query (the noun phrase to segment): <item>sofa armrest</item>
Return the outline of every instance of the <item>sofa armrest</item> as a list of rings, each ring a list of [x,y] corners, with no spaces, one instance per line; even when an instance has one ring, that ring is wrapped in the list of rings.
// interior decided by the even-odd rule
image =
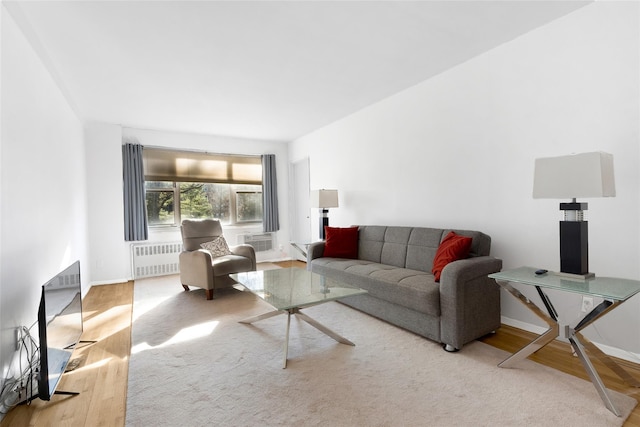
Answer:
[[[314,259],[322,257],[324,252],[325,241],[320,241],[312,243],[308,246],[307,251],[307,269],[311,271],[311,263]]]
[[[206,289],[213,289],[214,285],[214,281],[211,256],[208,250],[200,249],[193,251],[184,251],[180,253],[179,258],[180,281],[183,285],[200,287]]]
[[[242,244],[236,246],[230,247],[232,254],[249,258],[252,262],[252,271],[256,271],[256,259],[255,250],[253,246],[246,244]]]
[[[500,327],[500,289],[493,279],[487,278],[489,274],[500,271],[502,267],[502,260],[488,256],[482,256],[456,261],[449,264],[443,269],[440,282],[441,326],[441,342],[459,349],[467,342],[495,330]]]

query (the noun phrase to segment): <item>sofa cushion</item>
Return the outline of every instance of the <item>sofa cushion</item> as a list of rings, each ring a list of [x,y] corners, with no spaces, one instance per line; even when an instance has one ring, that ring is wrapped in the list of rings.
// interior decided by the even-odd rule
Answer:
[[[383,226],[361,226],[359,229],[359,238],[358,259],[379,263],[380,263],[385,232],[387,227]]]
[[[443,230],[432,228],[413,228],[408,242],[407,251],[406,268],[423,271],[431,273],[435,255],[443,236]]]
[[[440,300],[439,285],[435,282],[432,274],[421,271],[407,269],[361,260],[347,260],[336,258],[318,258],[313,261],[313,267],[312,271],[366,290],[373,297],[379,298],[414,310],[434,316],[440,316]]]
[[[339,228],[326,226],[325,231],[326,239],[323,256],[326,257],[334,257],[339,258],[354,259],[358,258],[358,227]]]
[[[451,262],[462,259],[467,258],[471,247],[472,238],[459,235],[452,231],[451,230],[440,244],[435,256],[433,263],[432,273],[434,274],[436,282],[439,282],[441,273],[445,266]]]
[[[407,246],[412,228],[408,227],[387,227],[385,231],[380,261],[383,264],[404,268],[406,263],[406,258]]]

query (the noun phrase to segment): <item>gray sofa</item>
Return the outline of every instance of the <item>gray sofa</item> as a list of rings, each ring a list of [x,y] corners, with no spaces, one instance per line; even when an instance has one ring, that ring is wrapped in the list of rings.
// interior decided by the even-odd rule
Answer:
[[[491,241],[490,236],[477,231],[391,226],[360,226],[358,232],[358,259],[329,258],[323,257],[325,241],[312,243],[308,248],[307,269],[367,290],[368,294],[344,298],[340,302],[442,344],[447,351],[458,351],[465,344],[500,328],[500,287],[486,275],[502,270],[502,260],[489,256]],[[433,261],[439,244],[450,231],[473,238],[469,258],[452,262],[443,269],[439,284],[431,273]]]

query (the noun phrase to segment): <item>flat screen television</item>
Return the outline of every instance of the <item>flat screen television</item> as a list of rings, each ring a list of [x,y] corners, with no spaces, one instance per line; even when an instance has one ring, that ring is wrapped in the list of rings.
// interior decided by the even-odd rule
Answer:
[[[40,359],[38,376],[38,398],[48,401],[54,393],[74,350],[80,339],[83,329],[82,301],[81,292],[80,263],[77,261],[58,274],[42,286],[42,293],[38,313],[38,320]],[[78,394],[66,392],[56,392],[63,394]]]

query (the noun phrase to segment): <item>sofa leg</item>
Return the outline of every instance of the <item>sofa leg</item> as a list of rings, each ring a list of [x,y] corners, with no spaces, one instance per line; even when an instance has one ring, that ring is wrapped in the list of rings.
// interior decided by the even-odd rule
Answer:
[[[458,352],[459,350],[460,349],[456,348],[449,344],[444,344],[443,347],[445,351],[450,352]]]
[[[190,290],[188,286],[184,284],[182,284],[183,287],[185,291],[189,291]]]
[[[205,289],[206,299],[208,300],[212,300],[213,298],[213,289]]]

